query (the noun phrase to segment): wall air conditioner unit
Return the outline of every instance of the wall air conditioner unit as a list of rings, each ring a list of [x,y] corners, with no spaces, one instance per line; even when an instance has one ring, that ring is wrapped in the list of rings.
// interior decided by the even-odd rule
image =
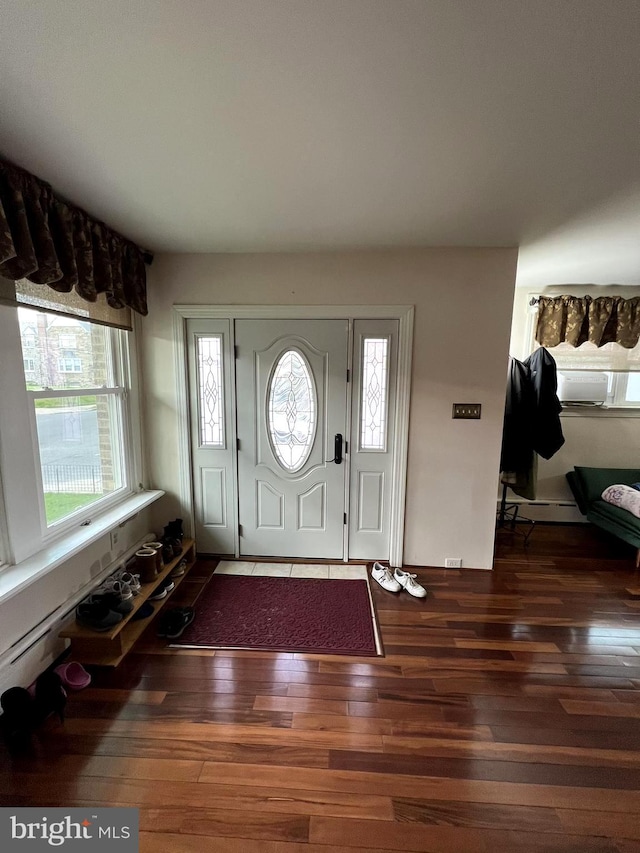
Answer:
[[[602,372],[574,371],[559,371],[557,375],[558,383],[557,395],[561,403],[569,405],[603,405],[606,401],[608,389],[608,378],[606,373]]]

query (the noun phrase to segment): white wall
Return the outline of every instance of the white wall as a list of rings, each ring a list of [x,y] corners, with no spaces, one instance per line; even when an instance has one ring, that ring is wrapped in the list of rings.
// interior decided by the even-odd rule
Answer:
[[[149,317],[143,322],[143,368],[151,484],[169,493],[163,502],[164,515],[178,515],[177,421],[171,307],[175,303],[212,304],[413,304],[416,308],[405,545],[405,564],[443,565],[446,556],[462,557],[465,567],[489,568],[492,564],[496,487],[503,417],[508,346],[517,255],[517,249],[428,249],[408,250],[286,254],[158,255],[149,273]],[[481,402],[484,412],[480,421],[451,421],[452,402]]]

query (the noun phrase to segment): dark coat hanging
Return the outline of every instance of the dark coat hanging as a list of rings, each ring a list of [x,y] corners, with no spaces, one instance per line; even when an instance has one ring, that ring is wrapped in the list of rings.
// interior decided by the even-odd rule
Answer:
[[[544,347],[540,347],[522,363],[529,369],[535,400],[535,405],[532,426],[532,445],[534,450],[545,459],[549,459],[561,448],[565,441],[559,416],[562,408],[557,396],[557,370],[555,361],[551,355]]]
[[[535,413],[535,398],[529,367],[510,356],[506,396],[500,471],[505,472],[521,472],[529,469],[533,461],[533,438],[532,429]]]
[[[523,362],[511,357],[509,363],[500,469],[502,482],[510,486],[513,491],[529,500],[535,499],[536,453],[547,459],[551,458],[564,443],[559,413],[562,409],[557,397],[557,377],[555,361],[545,348],[540,348]]]

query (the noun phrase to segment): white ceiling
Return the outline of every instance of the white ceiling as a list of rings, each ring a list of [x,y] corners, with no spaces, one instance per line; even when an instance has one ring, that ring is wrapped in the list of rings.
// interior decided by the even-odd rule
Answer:
[[[0,0],[0,153],[49,180],[59,191],[145,246],[157,251],[267,251],[429,245],[521,245],[519,284],[592,281],[640,285],[640,3],[636,0],[91,0]]]

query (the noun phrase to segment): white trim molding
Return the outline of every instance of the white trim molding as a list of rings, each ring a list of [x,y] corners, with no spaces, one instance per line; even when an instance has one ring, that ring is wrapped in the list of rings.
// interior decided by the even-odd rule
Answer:
[[[408,449],[410,401],[413,342],[414,310],[412,306],[399,318],[399,325],[396,417],[394,435],[392,488],[391,501],[391,521],[390,564],[395,567],[403,567],[403,556]]]
[[[225,305],[175,304],[173,310],[174,362],[175,366],[178,419],[179,494],[185,518],[189,520],[191,530],[195,531],[188,409],[188,381],[185,325],[188,319],[342,319],[353,321],[357,319],[392,319],[399,320],[398,381],[393,450],[394,463],[390,515],[390,562],[392,566],[402,567],[404,539],[409,420],[414,318],[414,307],[410,305],[331,305],[321,306],[299,305]],[[240,554],[238,541],[236,554]]]
[[[186,341],[186,320],[189,316],[178,311],[176,306],[173,313],[174,360],[176,382],[176,408],[178,440],[178,457],[179,495],[188,536],[193,536],[195,532],[191,462],[188,384],[188,365]]]

